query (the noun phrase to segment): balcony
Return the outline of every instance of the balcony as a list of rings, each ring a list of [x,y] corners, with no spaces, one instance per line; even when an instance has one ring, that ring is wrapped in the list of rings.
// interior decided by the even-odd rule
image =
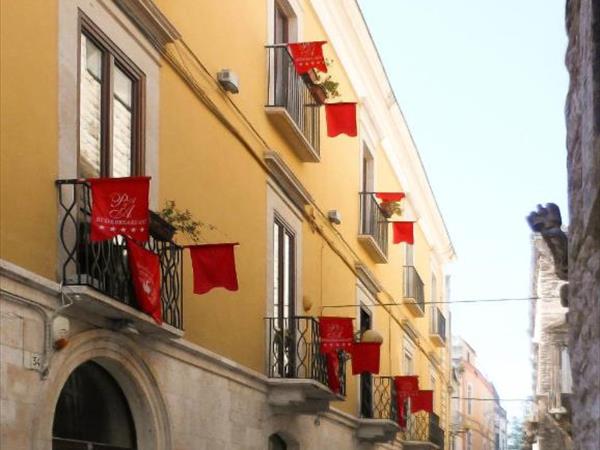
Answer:
[[[444,449],[444,430],[439,425],[439,417],[435,414],[421,411],[417,413],[412,414],[408,417],[406,429],[400,433],[403,446],[402,448],[408,450],[415,450]]]
[[[268,365],[267,370],[270,388],[268,401],[277,411],[312,414],[327,411],[331,401],[341,400],[345,398],[346,383],[345,376],[345,355],[340,354],[340,369],[338,375],[340,382],[340,393],[334,393],[328,386],[328,379],[326,357],[320,351],[320,337],[318,320],[313,317],[299,317],[290,318],[267,318]]]
[[[161,296],[163,324],[159,325],[148,315],[140,311],[136,300],[127,258],[126,243],[120,236],[101,242],[91,242],[90,237],[91,205],[91,190],[89,184],[79,179],[57,181],[60,217],[59,234],[61,257],[60,276],[62,284],[67,287],[76,301],[67,311],[71,313],[83,313],[90,322],[97,325],[172,338],[177,338],[183,336],[183,275],[182,248],[170,241],[164,241],[152,236],[154,227],[151,222],[151,235],[144,247],[159,256],[161,268]]]
[[[406,304],[411,313],[417,317],[423,317],[425,312],[425,307],[424,284],[414,266],[404,266],[403,296]]]
[[[445,317],[440,309],[436,307],[432,307],[430,311],[431,313],[430,330],[429,334],[431,340],[436,346],[441,347],[445,346],[446,342],[446,321]]]
[[[392,442],[400,428],[397,424],[397,409],[394,384],[392,377],[374,377],[372,385],[371,412],[367,418],[360,418],[357,433],[359,440],[375,443]]]
[[[363,192],[359,194],[360,196],[360,232],[358,236],[358,240],[376,263],[387,263],[388,241],[388,221],[377,201],[373,193],[367,193]]]
[[[288,140],[299,159],[304,162],[320,162],[320,105],[315,101],[305,80],[296,72],[292,58],[285,44],[267,46],[268,70],[268,101],[265,107],[267,115],[284,137]]]

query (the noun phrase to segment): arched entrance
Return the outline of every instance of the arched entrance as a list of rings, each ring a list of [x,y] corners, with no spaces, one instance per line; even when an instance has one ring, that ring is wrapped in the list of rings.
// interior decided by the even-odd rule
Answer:
[[[278,434],[274,434],[269,437],[269,450],[287,450],[288,448],[286,442]]]
[[[131,450],[136,448],[136,436],[135,427],[129,405],[121,387],[108,371],[98,364],[92,361],[87,361],[76,368],[69,376],[61,391],[55,410],[52,435],[52,450]]]

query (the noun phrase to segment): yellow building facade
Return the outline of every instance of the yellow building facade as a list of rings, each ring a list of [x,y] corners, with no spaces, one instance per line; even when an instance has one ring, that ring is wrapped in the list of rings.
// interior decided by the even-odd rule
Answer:
[[[415,146],[357,4],[350,0],[175,1],[157,0],[52,0],[1,2],[1,237],[3,329],[3,401],[11,412],[1,425],[8,448],[61,448],[65,441],[98,442],[87,436],[72,437],[73,429],[56,418],[69,413],[63,395],[80,379],[98,382],[123,402],[132,429],[118,427],[102,439],[125,448],[358,448],[435,448],[448,447],[451,412],[449,314],[445,300],[445,268],[455,253]],[[94,246],[87,241],[88,189],[83,177],[151,175],[150,210],[160,211],[169,200],[201,221],[200,234],[203,243],[240,242],[235,251],[239,291],[215,289],[202,296],[193,294],[192,266],[182,246],[193,243],[181,232],[171,241],[152,237],[149,248],[161,257],[164,325],[157,326],[135,307],[121,241]],[[318,345],[318,316],[352,316],[357,337],[369,327],[382,336],[380,375],[353,376],[346,361],[341,394],[330,391]],[[322,40],[331,78],[340,84],[338,101],[357,102],[358,136],[327,137],[324,109],[310,91],[314,81],[296,75],[285,43]],[[397,428],[391,376],[418,374],[421,388],[434,390],[434,415],[413,415],[404,431]],[[401,214],[387,219],[374,193],[405,192]],[[414,245],[392,243],[392,227],[387,220],[414,220]],[[52,345],[60,336],[69,342],[64,349]]]

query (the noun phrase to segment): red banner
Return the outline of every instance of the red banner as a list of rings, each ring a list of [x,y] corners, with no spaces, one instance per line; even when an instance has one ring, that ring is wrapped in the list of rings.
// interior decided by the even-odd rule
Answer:
[[[339,350],[344,350],[349,352],[352,350],[353,334],[353,329],[352,318],[340,317],[319,317],[319,329],[321,341],[320,351],[325,354]]]
[[[129,177],[125,178],[94,178],[86,180],[91,184],[92,204],[91,231],[91,242],[106,240],[118,235],[123,235],[140,242],[148,241],[149,212],[148,207],[149,183],[150,177]]]
[[[162,324],[161,285],[161,274],[160,261],[158,255],[142,247],[132,240],[127,239],[128,262],[133,282],[136,298],[139,306],[142,311],[150,315],[158,324]]]
[[[403,242],[410,244],[414,244],[414,222],[402,221],[393,222],[393,243],[396,244]]]
[[[398,413],[398,423],[401,428],[406,428],[406,422],[409,412],[408,402],[411,397],[419,392],[418,376],[394,376],[394,381],[396,392],[396,397]]]
[[[425,411],[431,413],[433,412],[433,390],[421,390],[415,394],[411,396],[411,412],[414,413],[420,411]]]
[[[379,374],[380,368],[380,354],[381,342],[361,342],[352,344],[352,374],[355,375],[366,372],[373,374]]]
[[[401,192],[378,192],[377,194],[376,192],[376,197],[383,201],[388,202],[393,202],[400,201],[405,198],[405,193]]]
[[[327,103],[325,107],[327,127],[327,135],[331,138],[343,133],[349,136],[353,137],[357,136],[356,103]]]
[[[315,41],[313,42],[292,43],[288,44],[288,48],[291,54],[296,70],[298,74],[303,74],[314,68],[322,72],[327,72],[327,67],[323,55],[322,47],[327,41]]]
[[[330,352],[326,354],[327,371],[328,383],[329,388],[335,393],[340,393],[341,388],[339,372],[339,356],[337,352]]]
[[[222,244],[205,244],[189,246],[192,263],[194,284],[193,292],[197,294],[203,294],[217,287],[222,287],[231,291],[238,291],[238,283],[235,263],[234,246],[239,245],[236,243],[224,243]]]

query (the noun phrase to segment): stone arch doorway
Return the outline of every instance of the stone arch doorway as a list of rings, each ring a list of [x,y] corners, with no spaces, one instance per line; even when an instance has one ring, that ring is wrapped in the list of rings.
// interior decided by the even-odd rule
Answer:
[[[268,449],[271,450],[288,450],[287,444],[286,443],[284,439],[277,434],[274,434],[269,437],[269,445]]]
[[[126,398],[120,386],[107,370],[100,365],[92,361],[88,361],[77,367],[69,376],[61,391],[55,410],[52,437],[52,450],[133,450],[136,446],[136,432],[130,408]]]
[[[61,437],[54,425],[56,411],[62,408],[60,404],[63,388],[69,384],[71,376],[82,366],[92,364],[96,383],[115,383],[123,396],[128,409],[132,422],[131,435],[134,436],[132,449],[147,450],[170,450],[172,446],[171,429],[167,407],[163,399],[162,389],[151,368],[145,361],[144,353],[141,347],[127,336],[107,330],[97,329],[83,332],[72,337],[70,345],[62,351],[55,354],[51,362],[49,375],[37,401],[38,408],[33,419],[32,435],[33,439],[32,450],[47,450],[53,448],[53,436]],[[98,446],[91,449],[110,450],[121,447],[106,447]],[[90,447],[67,447],[76,450]],[[126,416],[122,407],[121,417]],[[104,371],[98,376],[98,368]],[[99,382],[98,377],[105,380]],[[111,381],[106,381],[107,375]]]

